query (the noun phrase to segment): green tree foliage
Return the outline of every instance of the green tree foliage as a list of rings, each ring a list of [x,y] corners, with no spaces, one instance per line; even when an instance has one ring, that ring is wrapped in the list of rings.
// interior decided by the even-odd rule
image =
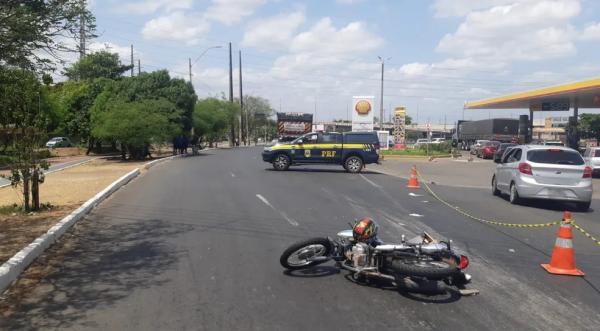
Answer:
[[[197,102],[193,115],[193,122],[195,134],[212,145],[225,137],[229,129],[231,122],[239,111],[239,104],[230,102],[224,99],[208,98]]]
[[[258,137],[261,136],[264,129],[267,125],[267,119],[273,115],[274,111],[270,105],[268,100],[261,97],[246,95],[244,98],[244,112],[248,112],[248,127],[249,135],[254,137],[254,141],[256,142]]]
[[[105,51],[101,51],[87,55],[65,70],[64,74],[71,80],[92,80],[98,78],[106,78],[115,80],[121,77],[124,73],[133,67],[130,65],[122,65],[120,60],[118,54]]]
[[[408,115],[406,115],[405,118],[405,124],[408,125],[412,124],[412,117],[411,117]]]
[[[583,138],[593,138],[600,139],[600,114],[581,114],[579,122],[579,130]]]
[[[83,2],[79,0],[1,0],[0,5],[0,65],[15,66],[30,69],[53,68],[51,58],[58,59],[58,53],[65,51],[74,51],[64,41],[79,35],[81,15],[85,18],[87,39],[94,37],[95,21],[94,17],[91,13],[81,6]]]
[[[149,152],[149,146],[154,143],[162,143],[171,137],[178,129],[163,112],[165,108],[173,107],[167,100],[144,100],[129,102],[119,101],[108,104],[105,110],[94,114],[92,122],[93,126],[92,132],[94,136],[103,139],[112,139],[116,140],[124,146],[131,159],[142,159],[146,157]]]
[[[39,184],[44,181],[43,170],[48,168],[48,164],[37,157],[37,148],[50,121],[48,114],[49,110],[42,87],[37,78],[32,72],[20,69],[0,69],[0,111],[5,134],[11,135],[13,161],[11,165],[11,173],[9,177],[13,186],[23,185],[24,210],[39,210]]]

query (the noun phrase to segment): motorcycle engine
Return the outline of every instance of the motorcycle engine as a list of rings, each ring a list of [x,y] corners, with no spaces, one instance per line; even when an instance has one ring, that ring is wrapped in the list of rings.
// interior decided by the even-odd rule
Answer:
[[[368,258],[367,260],[368,250],[368,245],[363,243],[357,243],[352,247],[351,254],[351,259],[355,268],[362,268],[367,266]]]

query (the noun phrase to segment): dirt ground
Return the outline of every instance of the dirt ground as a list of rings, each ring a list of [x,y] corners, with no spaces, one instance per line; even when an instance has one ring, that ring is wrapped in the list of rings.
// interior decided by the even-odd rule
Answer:
[[[125,162],[114,160],[99,159],[83,165],[47,175],[45,181],[40,187],[40,203],[49,203],[54,207],[50,210],[27,214],[14,212],[0,214],[0,264],[7,260],[20,250],[46,231],[63,217],[70,213],[83,203],[117,179],[135,168],[141,167],[144,162]],[[0,189],[0,206],[9,206],[13,204],[22,205],[22,197],[19,188],[6,187]]]

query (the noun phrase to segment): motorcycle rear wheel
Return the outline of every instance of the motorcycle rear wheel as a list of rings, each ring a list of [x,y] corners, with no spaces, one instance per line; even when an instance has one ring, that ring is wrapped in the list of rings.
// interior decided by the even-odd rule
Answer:
[[[326,238],[318,237],[297,242],[292,245],[283,252],[280,258],[280,264],[285,268],[291,270],[296,270],[305,269],[327,261],[326,260],[316,261],[310,261],[308,258],[320,256],[329,256],[332,250],[331,242]]]
[[[396,259],[391,262],[391,269],[399,275],[410,277],[422,277],[431,280],[442,280],[451,277],[461,270],[456,266],[443,261],[438,261],[431,259],[418,259],[412,260],[400,259]]]

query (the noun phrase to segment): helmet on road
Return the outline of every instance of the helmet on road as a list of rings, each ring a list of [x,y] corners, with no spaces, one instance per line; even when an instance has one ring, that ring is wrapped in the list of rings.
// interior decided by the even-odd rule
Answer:
[[[377,235],[378,226],[373,219],[367,217],[362,219],[354,226],[353,231],[353,236],[356,241],[363,242],[368,241],[373,238]]]

